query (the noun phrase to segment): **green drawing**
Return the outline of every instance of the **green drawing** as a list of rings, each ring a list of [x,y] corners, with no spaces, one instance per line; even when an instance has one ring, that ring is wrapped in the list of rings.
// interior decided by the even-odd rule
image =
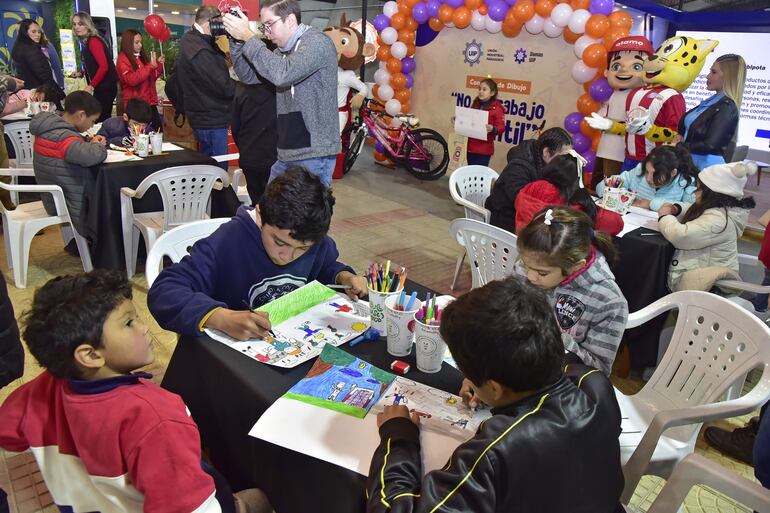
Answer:
[[[318,304],[326,301],[336,296],[336,292],[323,285],[316,281],[313,281],[261,307],[256,310],[269,313],[269,318],[272,325],[277,325],[309,309]]]

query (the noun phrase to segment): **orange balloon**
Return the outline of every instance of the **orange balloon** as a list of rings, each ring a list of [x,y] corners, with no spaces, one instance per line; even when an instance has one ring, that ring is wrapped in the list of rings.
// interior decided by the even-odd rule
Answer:
[[[452,19],[454,24],[457,28],[462,29],[468,27],[470,24],[472,16],[471,10],[464,6],[460,6],[454,10]]]
[[[406,16],[400,12],[396,12],[390,19],[390,23],[392,28],[399,30],[403,28],[406,24]]]
[[[387,62],[391,58],[390,47],[389,45],[383,45],[378,48],[376,56],[379,61]]]
[[[584,119],[580,121],[580,132],[585,136],[593,138],[594,134],[598,131],[589,126],[585,119]]]
[[[481,5],[478,9],[479,13],[482,15],[487,15],[488,13],[488,7],[485,5]]]
[[[411,16],[409,18],[408,16],[406,23],[405,28],[412,32],[416,31],[419,25]]]
[[[588,46],[584,51],[583,56],[583,60],[588,67],[603,69],[601,68],[606,68],[607,62],[607,50],[602,43],[595,43]]]
[[[544,18],[549,17],[552,11],[556,4],[555,0],[537,0],[535,7],[535,13]]]
[[[578,111],[585,116],[590,116],[591,113],[598,111],[601,106],[598,102],[596,102],[587,92],[579,97],[577,104]]]
[[[416,48],[415,44],[411,43],[407,43],[407,56],[411,57],[412,56],[416,53]]]
[[[570,5],[572,6],[573,10],[582,9],[588,10],[590,5],[590,0],[571,0]]]
[[[603,37],[611,27],[609,20],[605,15],[595,14],[590,17],[586,23],[585,29],[585,33],[589,36],[597,39]],[[393,25],[393,18],[391,18],[391,25]]]
[[[557,0],[557,3],[561,4],[562,3],[570,3],[571,0]]]
[[[405,74],[398,72],[400,73],[395,73],[391,75],[390,82],[391,87],[396,91],[404,89],[406,86],[407,80]]]
[[[447,4],[443,4],[439,9],[438,14],[438,18],[441,22],[445,24],[453,21],[453,15],[454,9]]]
[[[401,70],[401,60],[394,57],[391,57],[387,62],[386,67],[387,65],[387,70],[392,74],[399,73]]]
[[[406,16],[410,16],[412,11],[412,7],[405,3],[403,3],[399,5],[399,13],[403,14]]]
[[[570,44],[574,44],[581,35],[582,34],[577,34],[573,32],[567,27],[565,27],[563,31],[563,37],[566,42]]]
[[[612,27],[604,36],[602,43],[609,52],[616,41],[622,37],[626,37],[627,33],[624,34],[624,29],[617,27]]]
[[[525,23],[532,19],[535,14],[535,6],[532,0],[520,0],[513,6],[512,10],[516,19],[521,23]]]
[[[472,10],[476,10],[480,8],[483,4],[483,0],[465,0],[465,6]]]
[[[415,5],[421,1],[422,0],[406,0],[406,5],[407,5],[411,8],[415,7],[413,6]]]
[[[523,24],[517,24],[513,25],[509,24],[503,24],[502,29],[504,36],[511,38],[518,36],[521,31]]]
[[[592,81],[599,80],[603,78],[605,78],[605,69],[598,69],[596,74]]]
[[[613,11],[608,17],[611,24],[616,27],[620,27],[625,28],[630,30],[633,23],[633,19],[631,15],[624,11]]]
[[[507,12],[505,17],[503,21],[503,26],[510,25],[510,26],[521,25],[521,23],[517,20],[513,9],[509,9]]]
[[[592,84],[592,81],[588,81],[583,84],[583,86],[585,93],[589,93],[590,92],[590,88]]]
[[[402,105],[408,105],[408,103],[411,97],[411,93],[409,89],[403,89],[396,91],[394,97],[401,102]]]
[[[375,152],[374,155],[375,160],[379,162],[382,162],[387,160],[387,156],[383,153],[379,152]]]
[[[376,83],[373,87],[372,92],[373,96],[377,98],[379,98],[379,85],[377,84]]]
[[[431,17],[429,20],[429,26],[432,30],[436,31],[440,31],[444,26],[440,19]]]
[[[592,151],[596,151],[600,142],[602,136],[602,132],[596,131],[596,132],[592,137],[592,143],[591,147]]]
[[[410,105],[407,103],[402,103],[401,112],[405,114],[410,112]]]
[[[398,33],[398,40],[407,44],[412,43],[416,40],[416,32],[403,28]]]

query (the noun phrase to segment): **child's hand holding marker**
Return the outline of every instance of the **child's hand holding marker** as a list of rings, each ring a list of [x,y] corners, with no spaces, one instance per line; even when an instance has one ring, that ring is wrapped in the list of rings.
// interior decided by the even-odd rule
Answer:
[[[464,378],[459,394],[465,404],[469,407],[475,409],[482,405],[481,400],[476,396],[474,387],[472,382],[468,379]]]

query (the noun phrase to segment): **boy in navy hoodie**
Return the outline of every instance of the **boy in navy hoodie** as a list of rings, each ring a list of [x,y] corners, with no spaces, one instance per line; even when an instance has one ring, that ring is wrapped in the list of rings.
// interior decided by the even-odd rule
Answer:
[[[347,286],[346,291],[350,296],[363,296],[367,290],[366,279],[353,273],[353,269],[337,261],[339,255],[334,241],[327,235],[335,201],[333,195],[318,178],[302,167],[293,167],[270,183],[255,209],[240,208],[235,217],[208,237],[197,242],[181,262],[163,270],[148,293],[148,307],[162,328],[191,336],[200,334],[205,327],[217,329],[239,340],[264,336],[271,327],[267,313],[250,311],[288,293],[313,280],[326,284],[336,283]]]
[[[108,119],[103,122],[97,134],[102,136],[111,144],[118,146],[129,146],[124,143],[124,139],[133,137],[136,132],[144,134],[149,133],[149,130],[155,130],[160,127],[152,127],[150,123],[152,119],[152,111],[153,107],[146,101],[140,98],[130,98],[126,104],[125,113],[121,116],[115,116]]]

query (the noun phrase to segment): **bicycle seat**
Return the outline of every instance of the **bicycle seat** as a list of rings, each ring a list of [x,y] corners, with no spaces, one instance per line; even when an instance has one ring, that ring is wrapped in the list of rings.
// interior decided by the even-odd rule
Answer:
[[[408,125],[412,127],[419,125],[419,119],[414,114],[408,113],[410,114],[399,114],[394,117],[402,123]]]

